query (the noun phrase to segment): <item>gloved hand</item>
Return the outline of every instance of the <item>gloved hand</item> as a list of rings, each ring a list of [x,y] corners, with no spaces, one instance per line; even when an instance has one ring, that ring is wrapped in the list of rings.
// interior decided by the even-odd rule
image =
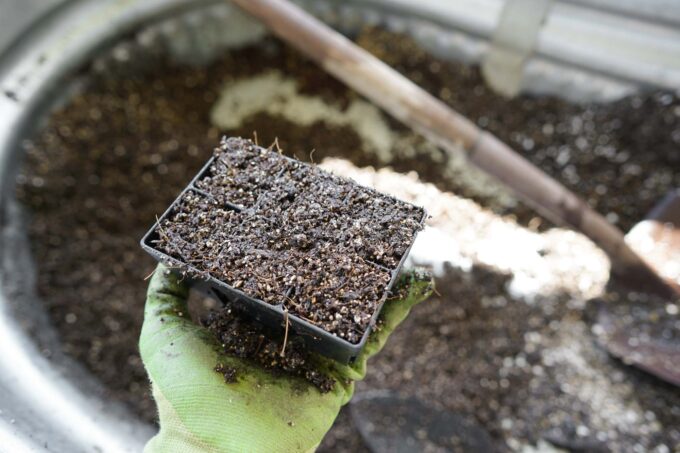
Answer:
[[[431,276],[409,272],[399,281],[406,298],[389,300],[382,310],[380,327],[374,331],[360,357],[352,365],[340,365],[328,359],[318,358],[321,369],[337,380],[334,390],[323,394],[310,384],[297,378],[271,374],[255,364],[224,354],[212,333],[192,322],[187,313],[188,288],[160,264],[149,285],[140,344],[141,357],[151,380],[153,393],[159,412],[160,432],[146,444],[145,452],[307,452],[315,449],[332,425],[341,407],[349,401],[353,393],[353,381],[364,378],[367,359],[382,348],[391,332],[406,317],[412,306],[428,297],[432,289]],[[238,369],[238,382],[225,384],[223,376],[213,370],[218,363]]]

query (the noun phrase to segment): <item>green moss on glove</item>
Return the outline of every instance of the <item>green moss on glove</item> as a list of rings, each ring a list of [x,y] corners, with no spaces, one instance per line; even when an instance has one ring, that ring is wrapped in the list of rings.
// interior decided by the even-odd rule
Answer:
[[[371,336],[361,356],[352,365],[340,365],[325,358],[317,357],[318,366],[337,380],[337,384],[331,392],[323,394],[310,384],[293,377],[275,376],[256,365],[235,357],[224,355],[214,336],[208,331],[192,322],[187,313],[188,288],[163,266],[159,266],[150,282],[145,309],[145,317],[140,340],[140,352],[150,379],[159,414],[160,431],[146,446],[146,452],[235,452],[252,451],[273,452],[314,451],[332,425],[342,405],[349,401],[353,392],[353,381],[364,378],[368,358],[382,349],[389,335],[404,318],[415,304],[427,298],[432,290],[432,279],[427,275],[410,272],[401,279],[403,298],[388,301],[382,310],[380,327]],[[227,384],[214,368],[217,363],[238,369],[238,382]]]

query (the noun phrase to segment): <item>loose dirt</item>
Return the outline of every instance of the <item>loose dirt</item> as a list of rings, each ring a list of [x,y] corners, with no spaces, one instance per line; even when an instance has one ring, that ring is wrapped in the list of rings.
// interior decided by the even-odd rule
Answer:
[[[144,279],[155,263],[139,249],[138,241],[155,215],[160,215],[197,171],[222,133],[249,137],[257,129],[260,143],[268,145],[277,137],[284,150],[305,150],[296,156],[320,161],[327,156],[346,157],[358,165],[390,165],[400,172],[415,171],[425,180],[464,196],[535,229],[549,225],[522,204],[512,207],[461,183],[462,179],[447,171],[448,157],[388,118],[384,119],[400,138],[389,161],[383,161],[351,127],[317,121],[304,127],[272,113],[253,114],[236,128],[220,130],[211,124],[211,111],[227,84],[276,70],[296,80],[300,93],[318,97],[342,110],[358,97],[281,43],[272,42],[229,53],[207,68],[193,68],[160,61],[147,73],[122,77],[94,77],[84,91],[54,113],[45,128],[27,145],[27,162],[18,179],[18,197],[33,214],[29,229],[38,270],[38,289],[60,334],[64,351],[81,361],[109,388],[112,396],[127,403],[147,420],[156,418],[146,376],[137,351],[146,287]],[[451,270],[438,284],[442,297],[416,308],[382,353],[369,364],[368,380],[357,389],[390,388],[416,395],[427,402],[472,417],[491,433],[499,448],[518,448],[551,437],[556,443],[597,442],[614,451],[648,450],[671,451],[680,444],[678,390],[611,359],[596,344],[578,290],[528,305],[509,296],[500,276]],[[574,105],[552,98],[521,97],[507,102],[484,86],[478,69],[439,60],[422,51],[411,39],[371,29],[358,37],[358,42],[440,98],[521,151],[523,155],[587,199],[590,204],[626,230],[673,186],[679,186],[680,101],[674,93],[657,93],[627,98],[609,105]],[[361,451],[345,410],[323,445],[338,451]]]
[[[245,313],[230,302],[226,302],[224,307],[209,312],[203,323],[216,337],[222,345],[223,350],[226,354],[257,363],[274,373],[285,374],[301,377],[315,386],[323,393],[331,391],[336,383],[333,379],[318,371],[314,365],[303,343],[294,338],[285,339],[285,347],[283,340],[272,335]],[[219,363],[214,369],[223,375],[227,383],[237,382],[239,377],[239,369],[232,367],[227,367]]]

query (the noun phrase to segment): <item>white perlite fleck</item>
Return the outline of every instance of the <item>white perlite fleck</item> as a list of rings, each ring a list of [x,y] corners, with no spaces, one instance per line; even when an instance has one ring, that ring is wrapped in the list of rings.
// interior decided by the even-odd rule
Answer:
[[[310,96],[299,92],[296,80],[283,76],[279,71],[271,71],[260,75],[226,84],[219,99],[212,109],[211,120],[214,125],[224,129],[236,129],[247,119],[255,114],[264,112],[271,115],[275,115],[302,126],[309,126],[316,122],[323,121],[330,125],[351,127],[361,139],[365,146],[375,153],[381,162],[389,162],[391,158],[391,150],[397,138],[396,133],[391,130],[379,109],[372,104],[362,100],[353,100],[344,111],[340,106],[329,103],[317,96]]]
[[[584,405],[590,407],[590,429],[606,433],[617,429],[643,436],[648,436],[660,430],[661,426],[652,416],[647,419],[639,415],[645,413],[634,397],[635,389],[632,384],[622,378],[617,378],[615,369],[601,363],[606,363],[597,355],[606,355],[604,351],[592,348],[586,325],[579,322],[572,322],[563,327],[557,336],[548,341],[548,347],[542,351],[542,363],[552,368],[563,392],[576,398]],[[585,428],[578,427],[577,434],[586,436]],[[609,369],[603,370],[603,366]]]

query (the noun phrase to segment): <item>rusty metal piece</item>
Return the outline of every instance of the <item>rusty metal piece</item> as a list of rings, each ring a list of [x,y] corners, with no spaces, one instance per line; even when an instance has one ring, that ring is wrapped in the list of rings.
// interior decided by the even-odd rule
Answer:
[[[598,336],[598,340],[607,350],[612,355],[622,360],[625,364],[637,367],[665,381],[680,387],[680,344],[676,341],[667,341],[662,338],[644,335],[636,336],[631,333],[630,329],[617,326],[611,314],[604,306],[598,313],[598,323],[602,329],[601,335]]]
[[[373,453],[428,451],[471,451],[490,452],[495,451],[493,440],[488,432],[469,415],[438,409],[415,397],[405,397],[391,392],[375,391],[356,395],[350,406],[353,423],[359,431],[366,445]]]
[[[645,258],[652,268],[661,276],[676,287],[680,287],[680,188],[670,193],[648,214],[647,218],[634,226],[626,236],[626,242],[638,253]]]
[[[634,320],[632,324],[619,323],[605,305],[598,312],[598,324],[602,327],[598,340],[613,356],[620,358],[623,362],[637,367],[675,385],[680,386],[680,342],[662,334],[653,335],[640,333],[646,331],[654,331],[645,327],[650,327],[651,319]],[[680,189],[676,189],[665,197],[649,214],[646,219],[636,224],[626,236],[626,241],[649,262],[652,267],[672,286],[680,287]],[[670,294],[669,307],[676,307],[680,299],[676,294]],[[654,294],[664,297],[663,288],[647,288]],[[627,301],[632,313],[635,310],[631,301]],[[679,315],[668,313],[671,319]]]

